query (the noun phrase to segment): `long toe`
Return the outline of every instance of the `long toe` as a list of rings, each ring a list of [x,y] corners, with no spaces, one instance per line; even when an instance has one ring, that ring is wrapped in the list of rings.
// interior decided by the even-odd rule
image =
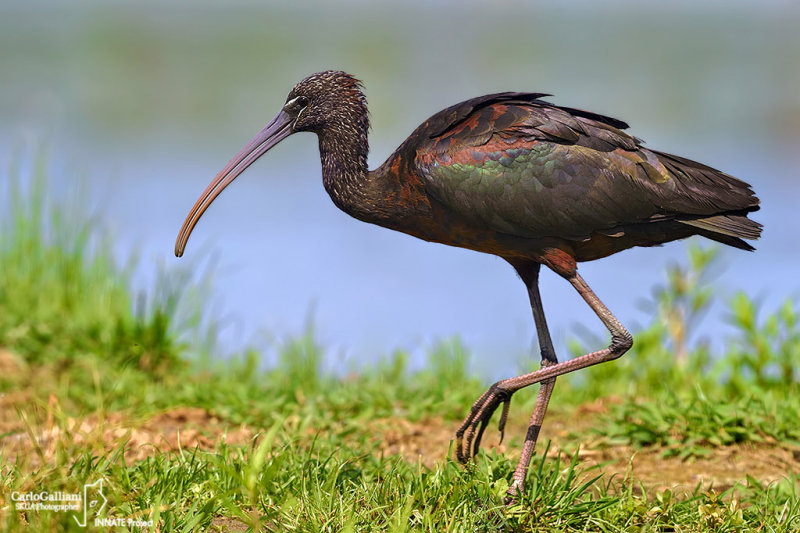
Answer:
[[[478,453],[484,431],[495,411],[503,404],[503,411],[499,426],[502,442],[504,428],[512,393],[495,383],[478,399],[472,407],[469,414],[456,432],[457,447],[456,452],[458,461],[465,464]]]

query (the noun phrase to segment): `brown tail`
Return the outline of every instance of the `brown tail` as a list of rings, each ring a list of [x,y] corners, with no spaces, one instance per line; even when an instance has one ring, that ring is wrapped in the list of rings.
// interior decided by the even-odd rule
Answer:
[[[756,240],[760,237],[762,230],[762,224],[750,219],[745,215],[735,215],[727,214],[689,220],[680,220],[681,223],[693,226],[699,230],[697,233],[718,242],[749,251],[755,248],[742,239]]]
[[[711,167],[682,157],[655,151],[660,160],[680,185],[684,193],[676,203],[687,202],[681,206],[682,215],[677,217],[677,221],[695,228],[697,233],[715,241],[738,248],[751,251],[755,249],[742,239],[755,240],[761,236],[762,224],[747,218],[748,213],[759,210],[759,200],[755,195],[749,184]]]

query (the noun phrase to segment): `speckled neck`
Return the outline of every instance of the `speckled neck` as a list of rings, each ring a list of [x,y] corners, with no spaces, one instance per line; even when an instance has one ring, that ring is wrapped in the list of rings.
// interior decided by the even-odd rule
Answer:
[[[358,118],[343,121],[319,133],[319,145],[322,168],[323,185],[334,203],[341,209],[351,215],[362,220],[370,221],[369,207],[377,200],[371,197],[371,184],[367,164],[367,157],[369,149],[367,135],[368,124],[359,124]]]

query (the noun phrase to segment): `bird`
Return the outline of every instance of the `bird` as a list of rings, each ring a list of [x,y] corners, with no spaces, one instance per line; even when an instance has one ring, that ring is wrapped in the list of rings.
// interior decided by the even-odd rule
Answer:
[[[340,70],[328,70],[308,76],[293,87],[280,111],[215,177],[188,213],[176,241],[175,256],[182,257],[192,230],[214,199],[257,159],[293,133],[312,132],[318,136],[323,186],[336,206],[354,218],[425,240],[499,256],[512,266],[526,287],[538,339],[542,367],[532,372],[495,382],[479,397],[456,432],[456,457],[467,464],[479,451],[483,433],[494,413],[502,407],[498,429],[502,440],[513,393],[539,382],[540,386],[508,495],[513,500],[523,489],[538,437],[558,376],[619,358],[632,347],[633,337],[578,274],[577,263],[600,259],[633,247],[651,247],[696,235],[739,249],[755,250],[746,240],[758,240],[763,226],[747,216],[759,209],[759,200],[748,183],[693,160],[646,148],[642,140],[625,131],[629,125],[620,120],[584,110],[551,104],[546,93],[502,92],[472,98],[442,110],[424,121],[376,170],[367,169],[369,117],[362,81]],[[558,361],[547,324],[538,285],[542,264],[569,282],[610,332],[609,346],[565,361]]]

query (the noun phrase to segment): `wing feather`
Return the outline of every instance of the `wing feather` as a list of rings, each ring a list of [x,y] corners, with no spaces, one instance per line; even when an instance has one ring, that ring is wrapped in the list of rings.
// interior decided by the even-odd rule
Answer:
[[[761,226],[745,217],[746,213],[758,209],[758,200],[747,184],[715,169],[687,159],[646,149],[639,139],[623,131],[628,125],[616,119],[571,108],[559,107],[540,100],[541,94],[501,93],[472,100],[445,110],[422,125],[411,137],[417,141],[416,167],[429,193],[453,212],[504,233],[530,238],[551,236],[584,241],[594,233],[614,234],[616,227],[673,220],[689,224],[703,231],[734,237],[757,238]]]

